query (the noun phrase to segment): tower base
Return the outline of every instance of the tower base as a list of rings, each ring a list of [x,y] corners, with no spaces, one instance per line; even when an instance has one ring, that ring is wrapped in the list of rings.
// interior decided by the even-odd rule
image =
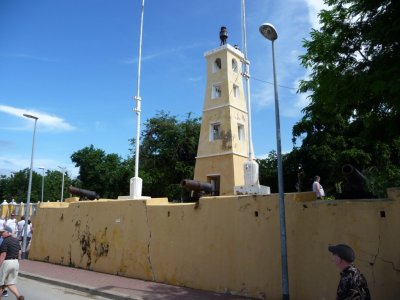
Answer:
[[[142,191],[142,179],[138,177],[134,177],[130,179],[130,195],[128,196],[120,196],[119,195],[118,200],[140,200],[149,199],[150,197],[141,195]]]
[[[243,186],[235,186],[234,189],[235,195],[266,195],[271,194],[269,186],[255,185],[247,185]]]

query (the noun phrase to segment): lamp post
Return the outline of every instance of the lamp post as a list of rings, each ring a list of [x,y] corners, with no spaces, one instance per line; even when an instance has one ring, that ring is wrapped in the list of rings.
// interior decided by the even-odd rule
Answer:
[[[27,114],[23,114],[23,116],[29,118],[34,119],[34,128],[32,146],[30,169],[28,188],[27,199],[26,203],[25,214],[24,232],[22,247],[22,259],[28,258],[27,257],[26,251],[27,241],[27,225],[29,217],[30,203],[31,194],[32,180],[32,173],[34,156],[35,138],[36,132],[36,128],[38,117],[31,115]]]
[[[62,182],[61,193],[61,197],[60,202],[63,202],[63,198],[64,186],[64,179],[65,171],[66,167],[64,167],[58,166],[58,169],[59,167],[62,171]]]
[[[287,258],[286,235],[285,212],[284,194],[283,187],[282,155],[281,150],[280,123],[279,104],[278,97],[275,62],[274,42],[278,37],[277,32],[275,28],[271,23],[265,23],[260,26],[259,31],[264,37],[272,42],[272,52],[273,70],[274,84],[275,106],[276,130],[277,151],[278,171],[278,178],[279,200],[280,222],[281,251],[282,280],[282,299],[287,300],[289,299],[289,292],[288,269]]]
[[[40,167],[38,168],[42,170],[42,183],[41,198],[41,202],[43,202],[44,198],[44,173],[45,169],[44,167]]]

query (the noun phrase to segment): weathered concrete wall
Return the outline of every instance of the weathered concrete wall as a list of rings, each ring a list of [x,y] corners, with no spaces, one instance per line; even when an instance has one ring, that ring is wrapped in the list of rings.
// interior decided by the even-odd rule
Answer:
[[[213,291],[235,293],[256,298],[281,299],[281,268],[278,194],[263,196],[231,196],[202,198],[198,204],[173,204],[164,199],[154,199],[139,201],[126,201],[106,200],[70,203],[55,207],[45,203],[38,210],[35,219],[35,231],[30,254],[31,259],[79,267],[108,273]],[[345,201],[316,201],[313,193],[285,194],[290,295],[292,299],[334,299],[339,273],[330,261],[331,255],[327,250],[328,244],[347,243],[353,246],[357,255],[356,264],[366,276],[374,299],[400,299],[400,245],[398,229],[400,225],[400,189],[389,189],[389,199]]]

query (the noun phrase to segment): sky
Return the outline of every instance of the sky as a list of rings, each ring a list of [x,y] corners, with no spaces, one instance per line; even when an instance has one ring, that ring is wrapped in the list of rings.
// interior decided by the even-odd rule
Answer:
[[[39,166],[51,170],[59,170],[58,166],[65,167],[69,174],[76,176],[78,172],[70,158],[74,152],[91,145],[108,153],[115,153],[126,159],[130,152],[129,139],[136,137],[136,118],[134,97],[137,93],[137,83],[141,0],[37,0],[33,1],[15,0],[0,0],[0,173],[5,175],[30,167],[34,120],[23,117],[23,113],[38,116],[36,132],[33,169],[40,173]],[[219,33],[221,25],[228,29],[228,44],[237,45],[243,50],[241,0],[145,0],[144,12],[140,95],[142,99],[141,130],[146,121],[163,110],[182,120],[190,113],[201,118],[206,82],[206,63],[204,53],[220,46]],[[297,93],[299,80],[306,79],[309,72],[300,65],[299,56],[305,53],[302,43],[304,39],[309,39],[312,28],[318,28],[317,14],[323,6],[323,0],[246,0],[247,55],[250,62],[250,85],[253,144],[256,157],[263,158],[272,150],[276,150],[275,119],[271,42],[260,35],[259,28],[264,22],[272,23],[279,34],[275,43],[275,53],[280,114],[282,151],[290,152],[292,148],[292,126],[302,118],[301,111],[308,103],[307,95]]]

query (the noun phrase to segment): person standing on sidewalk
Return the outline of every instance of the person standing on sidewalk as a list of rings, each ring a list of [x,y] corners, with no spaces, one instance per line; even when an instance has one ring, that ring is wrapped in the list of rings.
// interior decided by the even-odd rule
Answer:
[[[1,293],[0,298],[3,297],[8,297],[8,291],[6,287],[4,287],[3,290],[2,295]],[[3,238],[0,234],[0,247],[3,241]],[[1,222],[1,218],[0,221],[0,228],[3,228],[4,226],[4,221],[2,225]]]
[[[6,227],[0,228],[0,234],[3,239],[3,241],[0,247],[0,296],[6,286],[15,296],[19,300],[24,300],[25,298],[19,292],[16,286],[19,268],[19,260],[21,257],[21,248],[18,239],[12,236],[12,229],[8,226],[4,226]]]
[[[6,221],[5,226],[11,227],[12,231],[11,233],[13,237],[17,237],[17,221],[14,213],[11,213],[10,218]]]
[[[5,215],[2,215],[0,218],[0,228],[4,227],[4,225],[6,221]]]

